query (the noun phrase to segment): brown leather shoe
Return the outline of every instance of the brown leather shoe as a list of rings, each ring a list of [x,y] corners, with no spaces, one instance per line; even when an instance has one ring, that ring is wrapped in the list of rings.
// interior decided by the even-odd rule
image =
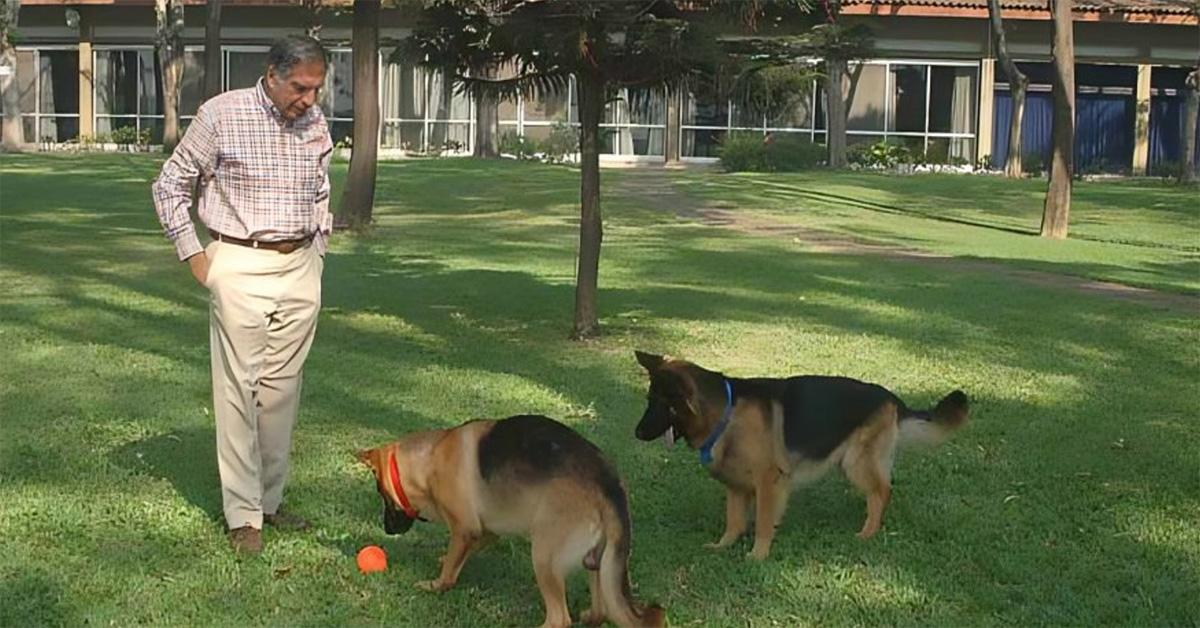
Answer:
[[[263,548],[263,543],[260,530],[248,525],[228,531],[228,537],[231,545],[235,552],[241,554],[256,555],[261,553]]]
[[[264,514],[263,518],[264,524],[286,531],[300,531],[308,529],[310,527],[308,522],[298,515],[280,508],[275,514]]]

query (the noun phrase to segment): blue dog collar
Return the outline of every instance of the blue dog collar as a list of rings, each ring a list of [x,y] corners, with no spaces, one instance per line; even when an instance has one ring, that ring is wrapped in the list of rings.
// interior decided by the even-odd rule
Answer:
[[[730,383],[726,378],[724,381],[726,396],[726,405],[721,419],[714,430],[703,443],[699,450],[700,461],[702,465],[707,466],[713,462],[712,449],[716,442],[727,428],[729,423],[732,418],[733,402],[733,395]]]

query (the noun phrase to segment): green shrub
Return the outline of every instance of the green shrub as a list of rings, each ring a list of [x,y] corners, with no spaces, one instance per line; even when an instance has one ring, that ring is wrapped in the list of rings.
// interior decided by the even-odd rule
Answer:
[[[767,147],[762,134],[753,132],[733,132],[726,135],[721,141],[717,151],[718,157],[722,168],[728,172],[753,171],[759,172],[768,171]]]
[[[766,145],[766,164],[771,171],[789,172],[807,170],[817,167],[823,163],[826,155],[825,147],[814,143],[802,135],[793,133],[774,133],[767,136]]]
[[[1040,153],[1032,153],[1027,153],[1022,156],[1022,169],[1025,174],[1037,176],[1041,175],[1045,169],[1043,157]]]
[[[506,132],[501,137],[499,141],[499,152],[503,155],[511,155],[521,160],[536,159],[536,153],[540,151],[537,140],[510,132]]]
[[[903,164],[911,164],[915,161],[912,153],[905,145],[883,141],[879,141],[872,144],[856,144],[849,147],[847,151],[847,162],[851,164],[866,168],[879,169],[893,169]]]
[[[544,160],[553,163],[563,163],[580,151],[580,134],[577,128],[567,123],[560,121],[554,124],[548,137],[540,143],[541,152]]]
[[[448,154],[460,154],[465,148],[465,143],[452,139],[447,139],[438,145],[431,145],[429,149],[429,154],[439,157]]]
[[[138,135],[136,127],[132,126],[125,126],[113,130],[110,136],[113,143],[120,145],[129,145],[136,144],[138,140]]]

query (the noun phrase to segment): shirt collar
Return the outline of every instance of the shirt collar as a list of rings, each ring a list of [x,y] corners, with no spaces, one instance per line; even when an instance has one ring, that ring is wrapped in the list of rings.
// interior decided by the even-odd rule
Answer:
[[[279,109],[275,105],[266,92],[265,81],[265,77],[260,77],[257,82],[255,92],[260,105],[281,124],[287,124],[288,122],[284,117]]]

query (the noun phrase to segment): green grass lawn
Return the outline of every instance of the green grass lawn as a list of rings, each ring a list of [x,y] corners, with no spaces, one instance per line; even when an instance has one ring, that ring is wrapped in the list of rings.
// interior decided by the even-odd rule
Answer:
[[[1040,226],[1046,181],[1037,179],[1012,180],[993,176],[932,175],[897,176],[863,173],[817,171],[797,174],[747,174],[729,175],[691,174],[680,181],[690,195],[712,205],[761,214],[798,226],[853,235],[859,239],[888,243],[955,256],[1016,263],[1022,267],[1177,292],[1200,293],[1200,188],[1156,180],[1084,181],[1075,184],[1070,220],[1070,240],[1061,243],[1035,237]]]
[[[206,294],[175,259],[154,218],[148,187],[158,162],[142,155],[28,156],[0,159],[0,558],[0,625],[71,624],[530,626],[543,620],[526,541],[504,540],[470,560],[456,589],[439,596],[416,591],[412,583],[434,576],[447,536],[444,528],[419,524],[405,537],[383,534],[373,482],[349,452],[413,431],[479,417],[539,411],[561,418],[609,452],[629,485],[634,523],[632,574],[638,596],[664,604],[674,625],[1200,625],[1200,320],[1190,314],[1020,283],[1010,277],[806,250],[791,242],[698,225],[650,210],[633,198],[608,197],[600,299],[604,338],[587,344],[570,343],[578,175],[566,168],[450,160],[380,164],[378,226],[368,238],[338,237],[326,266],[324,306],[296,433],[289,504],[316,524],[307,534],[268,533],[262,558],[236,561],[223,538],[210,406]],[[735,375],[840,374],[881,382],[920,407],[961,386],[975,401],[972,422],[940,451],[901,453],[884,532],[867,543],[856,539],[865,504],[840,477],[831,476],[795,494],[768,561],[748,563],[746,540],[722,554],[700,548],[722,531],[723,493],[688,450],[638,442],[631,435],[644,399],[644,376],[631,355],[634,348],[678,354]],[[1152,257],[1102,256],[1107,274],[1134,277],[1157,270],[1160,285],[1181,289],[1194,282],[1196,221],[1174,189],[1106,184],[1080,185],[1075,231],[1106,252],[1124,246],[1099,240],[1138,240],[1138,251],[1163,251],[1164,267],[1150,267]],[[943,208],[934,198],[954,199],[946,214],[1008,227],[1037,225],[998,196],[1033,194],[1036,186],[976,178],[922,179],[839,174],[827,187],[929,214]],[[692,188],[780,211],[790,202],[770,190],[804,180],[686,175]],[[954,240],[920,230],[928,220],[846,206],[845,229],[858,224],[940,248]],[[370,542],[389,551],[390,571],[366,577],[355,571],[354,552]],[[576,617],[586,604],[586,582],[577,575],[568,593]],[[1072,253],[1039,262],[1067,272],[1088,262]],[[1000,259],[1020,256],[1009,244],[962,253]]]

